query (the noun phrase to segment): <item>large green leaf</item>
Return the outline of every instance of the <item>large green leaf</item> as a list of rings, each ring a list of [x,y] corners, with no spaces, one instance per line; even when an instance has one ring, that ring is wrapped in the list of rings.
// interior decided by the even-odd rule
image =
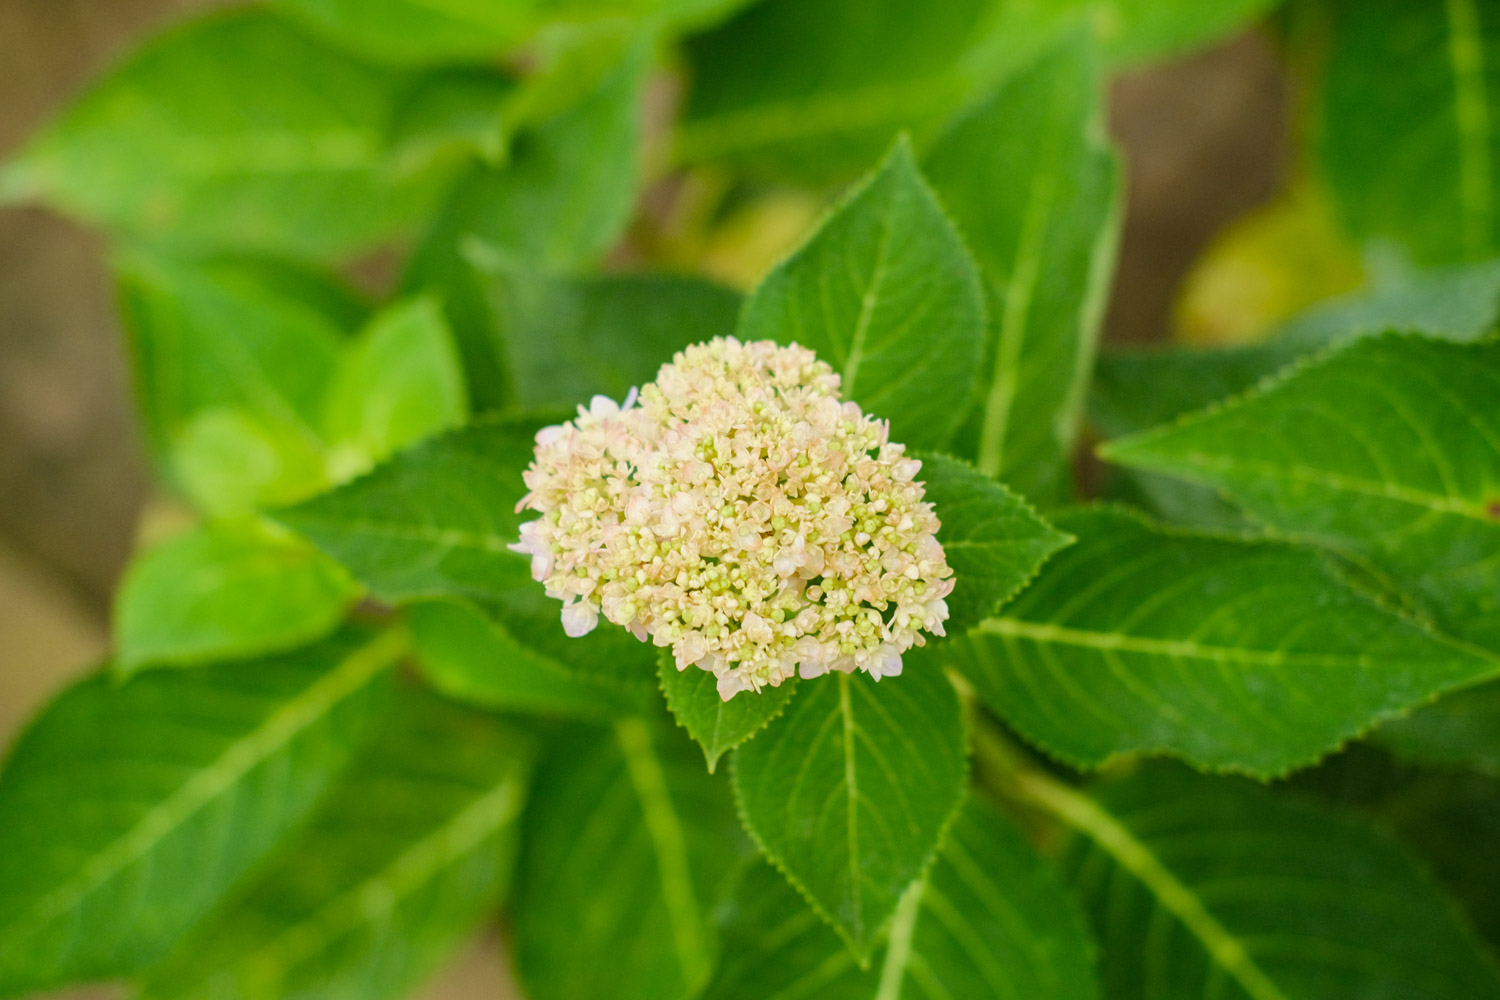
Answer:
[[[584,668],[519,641],[504,625],[472,608],[456,602],[426,602],[409,609],[409,624],[419,666],[435,687],[451,697],[497,709],[567,717],[606,718],[647,709],[654,700],[654,693],[642,681],[632,685],[616,683],[609,673]],[[597,652],[597,647],[589,646],[587,652]]]
[[[1211,779],[1180,770],[1153,769],[1124,782],[1099,789],[1097,800],[1049,784],[1042,792],[1049,808],[1082,833],[1068,861],[1073,881],[1087,901],[1101,943],[1103,992],[1121,1000],[1197,1000],[1207,995],[1254,1000],[1405,1000],[1458,1000],[1500,994],[1500,974],[1445,895],[1407,852],[1389,838],[1341,814],[1278,796],[1244,782]]]
[[[1405,717],[1383,726],[1373,734],[1373,738],[1401,758],[1441,767],[1473,770],[1500,778],[1500,683],[1490,683],[1468,690],[1454,693]]]
[[[88,91],[37,138],[0,174],[0,197],[38,199],[118,233],[174,245],[244,248],[320,258],[340,257],[383,240],[413,224],[433,201],[442,175],[400,174],[387,169],[385,130],[403,82],[303,34],[267,11],[252,9],[213,14],[177,28],[144,47]]]
[[[864,673],[838,674],[803,684],[782,718],[734,753],[733,779],[741,816],[759,846],[866,964],[881,932],[904,891],[931,864],[942,833],[961,804],[966,775],[965,735],[957,694],[942,671],[915,666],[881,685]]]
[[[1500,166],[1500,125],[1493,108],[1500,103],[1500,78],[1492,70],[1500,56],[1500,9],[1477,0],[1451,0],[1445,3],[1409,3],[1398,0],[1328,0],[1330,42],[1325,77],[1319,89],[1314,133],[1322,168],[1345,222],[1358,237],[1398,240],[1421,261],[1443,262],[1492,256],[1500,246],[1497,188]]]
[[[608,730],[570,730],[553,741],[553,754],[538,774],[526,824],[526,838],[514,915],[516,959],[521,978],[533,1000],[677,1000],[700,986],[712,969],[717,949],[709,919],[715,893],[744,850],[725,784],[706,775],[698,749],[673,727],[628,718]]]
[[[1090,944],[1082,917],[1059,878],[1013,827],[992,808],[972,799],[949,831],[929,878],[907,890],[892,928],[889,944],[871,969],[861,970],[840,940],[769,865],[758,864],[745,874],[723,913],[724,957],[702,1000],[754,1000],[814,996],[822,1000],[883,1000],[899,996],[984,1000],[1089,1000],[1097,995]]]
[[[668,706],[677,721],[702,747],[710,774],[715,770],[719,759],[727,752],[762,730],[783,712],[796,689],[797,681],[793,677],[777,687],[770,687],[725,701],[718,692],[717,679],[710,670],[677,667],[673,657],[664,652],[659,657],[660,684]]]
[[[281,659],[184,671],[150,671],[124,683],[100,673],[66,691],[33,722],[12,751],[0,778],[0,996],[133,972],[158,958],[198,921],[307,814],[354,748],[387,688],[388,669],[400,649],[399,636],[388,634],[360,646],[351,635]]]
[[[960,437],[960,453],[975,458],[981,472],[999,477],[1035,502],[1051,506],[1071,496],[1068,462],[1076,440],[1114,262],[1120,215],[1119,170],[1103,136],[1100,115],[1102,84],[1098,52],[1088,35],[1077,34],[1006,84],[952,126],[926,158],[927,173],[978,259],[988,295],[989,324],[979,390],[980,406]]]
[[[993,612],[1025,586],[1051,555],[1074,540],[1042,520],[1025,501],[963,462],[943,455],[922,456],[925,499],[932,504],[942,526],[938,536],[956,579],[956,587],[947,600],[950,616],[945,627],[952,632],[963,632]]]
[[[1030,589],[964,639],[940,648],[974,684],[981,697],[1026,737],[1069,763],[1092,767],[1134,751],[1170,753],[1207,768],[1271,775],[1308,763],[1374,725],[1456,687],[1500,673],[1500,658],[1435,635],[1347,587],[1311,548],[1162,531],[1123,511],[1099,509],[1074,512],[1057,520],[1080,541],[1054,558]]]
[[[747,301],[738,329],[741,339],[796,342],[815,351],[841,374],[843,396],[860,404],[869,413],[891,418],[893,439],[918,447],[942,447],[957,427],[967,405],[980,355],[985,321],[983,298],[973,260],[916,166],[908,145],[902,140],[877,172],[841,204],[815,235],[771,273]]]
[[[345,572],[302,540],[269,533],[253,525],[224,524],[194,529],[146,552],[132,564],[121,584],[115,606],[116,669],[126,674],[147,665],[200,663],[290,649],[323,636],[336,626],[356,591]]]
[[[254,880],[146,975],[140,997],[254,1000],[313,995],[323,1000],[387,1000],[401,996],[440,965],[498,902],[510,879],[529,767],[529,746],[493,718],[416,691],[403,693],[398,706],[374,741],[357,757],[302,831]]]
[[[1500,650],[1500,409],[1500,343],[1460,344],[1411,336],[1366,338],[1226,406],[1185,418],[1171,426],[1108,444],[1104,453],[1109,459],[1209,484],[1225,491],[1250,514],[1286,533],[1330,547],[1364,563],[1419,600],[1426,611],[1453,632]]]

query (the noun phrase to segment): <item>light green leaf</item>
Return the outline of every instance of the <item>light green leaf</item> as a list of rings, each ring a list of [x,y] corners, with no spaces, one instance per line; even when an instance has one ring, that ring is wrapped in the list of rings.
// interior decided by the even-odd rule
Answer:
[[[526,787],[530,747],[492,717],[442,702],[423,692],[406,692],[374,742],[357,757],[303,831],[242,891],[146,976],[140,996],[149,1000],[176,998],[247,1000],[302,996],[331,1000],[395,1000],[436,970],[497,903],[509,883]]]
[[[741,339],[794,342],[814,350],[842,376],[842,396],[859,403],[868,413],[891,418],[892,438],[915,447],[942,447],[956,428],[967,406],[980,354],[985,318],[978,274],[958,234],[917,169],[908,145],[902,140],[871,178],[858,187],[798,251],[775,269],[746,302],[737,333]]]
[[[1246,782],[1210,779],[1177,769],[1153,769],[1124,782],[1099,788],[1097,801],[1075,792],[1048,789],[1051,808],[1088,839],[1078,839],[1067,865],[1100,934],[1104,994],[1124,1000],[1191,1000],[1214,994],[1261,1000],[1348,1000],[1353,997],[1461,1000],[1500,993],[1500,974],[1448,899],[1403,847],[1367,826],[1335,812],[1276,795]]]
[[[759,864],[746,873],[723,913],[724,959],[701,1000],[761,1000],[771,997],[817,996],[820,1000],[888,1000],[897,996],[948,997],[970,1000],[1090,1000],[1098,994],[1092,975],[1092,951],[1082,919],[1060,879],[1013,827],[992,808],[972,799],[951,827],[928,879],[906,890],[886,947],[869,970],[860,970],[846,948],[769,865]]]
[[[116,233],[176,246],[248,249],[322,259],[341,258],[409,228],[431,204],[444,177],[435,174],[401,175],[387,170],[385,130],[403,82],[307,36],[265,10],[251,9],[216,13],[176,28],[150,43],[98,83],[22,151],[14,167],[14,184],[31,196]]]
[[[493,168],[502,165],[507,156],[513,121],[507,105],[516,99],[517,81],[509,75],[480,67],[451,67],[422,75],[399,101],[387,131],[392,171],[415,174],[450,161],[466,167],[473,157]]]
[[[291,649],[329,633],[339,622],[356,589],[340,568],[302,540],[268,532],[254,525],[223,524],[197,528],[147,551],[134,562],[121,583],[115,608],[116,670],[126,675],[145,666],[199,664]]]
[[[401,448],[462,423],[468,412],[461,365],[440,307],[432,299],[420,298],[397,303],[379,314],[348,349],[325,397],[323,427],[335,450],[330,460],[334,479],[347,478],[347,472],[362,471]]]
[[[537,19],[542,0],[442,0],[275,0],[274,5],[334,39],[377,58],[398,63],[489,62],[525,37]]]
[[[914,667],[880,685],[866,674],[836,674],[804,684],[782,719],[734,753],[733,780],[741,817],[763,851],[847,943],[861,964],[867,964],[880,933],[907,887],[926,870],[936,852],[940,837],[961,804],[966,776],[965,731],[956,692],[941,671]]]
[[[1310,762],[1377,723],[1425,702],[1441,692],[1500,674],[1500,658],[1433,634],[1347,587],[1311,548],[1162,531],[1123,511],[1094,508],[1058,517],[1059,527],[1076,535],[1079,543],[1057,555],[1021,597],[962,639],[940,648],[974,684],[981,697],[1027,738],[1070,764],[1093,767],[1130,752],[1170,753],[1205,768],[1274,776]]]
[[[1130,65],[1162,59],[1207,45],[1243,29],[1257,18],[1279,6],[1283,0],[1219,0],[1213,3],[1203,3],[1198,0],[1099,0],[1095,5],[1094,21],[1113,65]]]
[[[1445,696],[1435,704],[1417,710],[1409,716],[1384,725],[1371,737],[1403,759],[1440,767],[1470,769],[1500,778],[1500,684],[1491,683]]]
[[[709,910],[721,883],[745,850],[725,785],[706,774],[697,748],[670,725],[654,726],[639,719],[625,719],[609,730],[570,730],[552,742],[552,755],[538,774],[527,824],[514,917],[516,958],[519,975],[532,1000],[676,1000],[687,996],[709,976],[717,952]]]
[[[503,352],[514,383],[509,395],[519,409],[533,411],[558,409],[566,412],[600,393],[621,402],[632,388],[654,379],[660,367],[686,346],[733,333],[741,303],[740,295],[709,282],[685,276],[642,274],[577,278],[555,277],[506,266],[482,253],[474,256],[490,306],[491,326],[497,349]]]
[[[643,711],[653,703],[652,693],[644,684],[624,685],[610,682],[610,675],[577,667],[574,661],[551,656],[518,640],[500,623],[467,606],[453,602],[431,602],[414,605],[407,614],[417,660],[424,675],[439,690],[450,697],[496,709],[557,716],[605,719],[625,713]]]
[[[401,650],[400,636],[388,634],[360,646],[351,635],[280,659],[179,671],[149,671],[122,684],[102,672],[69,689],[37,718],[14,747],[0,777],[0,996],[130,973],[155,960],[219,903],[228,890],[302,821],[348,757],[383,699],[390,666]]]
[[[1422,262],[1441,263],[1492,257],[1500,246],[1497,192],[1500,146],[1496,107],[1500,102],[1500,79],[1491,70],[1500,58],[1500,10],[1477,0],[1450,0],[1444,3],[1368,3],[1355,0],[1331,0],[1325,6],[1330,16],[1324,80],[1317,90],[1313,133],[1323,172],[1346,225],[1360,238],[1396,240]]]
[[[959,437],[959,454],[974,458],[981,472],[1001,478],[1031,500],[1049,507],[1072,495],[1068,461],[1075,445],[1113,267],[1120,225],[1120,171],[1103,135],[1100,119],[1102,80],[1098,54],[1089,36],[1077,33],[963,116],[940,138],[926,159],[927,174],[976,255],[988,295],[989,325],[979,387],[979,406]]]
[[[926,498],[943,524],[938,536],[958,583],[947,601],[951,613],[945,628],[959,634],[976,624],[1025,587],[1048,557],[1074,540],[1042,520],[1025,501],[963,462],[943,455],[922,456]]]
[[[782,714],[795,691],[798,682],[793,677],[779,686],[744,693],[726,701],[719,695],[716,678],[711,671],[690,667],[679,670],[669,652],[664,651],[659,657],[660,684],[668,706],[677,721],[702,747],[709,773],[713,773],[723,754],[751,738]]]
[[[1461,344],[1395,335],[1363,339],[1225,406],[1185,418],[1171,426],[1108,444],[1103,452],[1108,459],[1219,487],[1254,517],[1292,536],[1329,546],[1387,578],[1387,582],[1415,597],[1432,617],[1454,633],[1500,650],[1500,413],[1493,404],[1500,395],[1500,343]]]

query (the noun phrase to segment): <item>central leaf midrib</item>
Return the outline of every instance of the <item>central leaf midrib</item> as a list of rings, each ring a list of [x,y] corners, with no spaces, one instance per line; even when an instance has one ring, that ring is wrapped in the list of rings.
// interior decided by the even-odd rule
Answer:
[[[893,227],[892,216],[897,208],[893,203],[881,217],[881,232],[869,283],[862,297],[860,312],[850,339],[850,346],[843,370],[841,390],[845,398],[855,397],[855,380],[862,361],[880,290],[884,283]]]

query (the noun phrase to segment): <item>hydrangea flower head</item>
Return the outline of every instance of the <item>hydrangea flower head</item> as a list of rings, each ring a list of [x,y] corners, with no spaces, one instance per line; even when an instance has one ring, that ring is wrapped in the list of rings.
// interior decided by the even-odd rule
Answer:
[[[515,550],[531,555],[533,576],[562,604],[562,624],[572,637],[587,634],[602,616],[673,652],[679,670],[694,665],[715,673],[721,697],[831,670],[865,670],[877,679],[901,673],[901,653],[942,632],[954,580],[936,533],[940,524],[916,479],[921,465],[888,439],[888,424],[839,399],[840,377],[807,348],[721,338],[682,350],[622,406],[598,396],[571,421],[537,433],[535,459],[524,476],[528,492],[517,507],[542,515],[523,525]]]

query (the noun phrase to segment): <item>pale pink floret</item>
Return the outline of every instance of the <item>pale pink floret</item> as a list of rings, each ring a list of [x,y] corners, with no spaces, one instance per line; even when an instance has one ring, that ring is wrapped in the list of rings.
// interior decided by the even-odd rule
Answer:
[[[801,675],[864,670],[876,679],[900,675],[902,653],[942,630],[954,581],[935,533],[940,525],[915,478],[922,465],[888,440],[888,426],[838,398],[839,377],[805,348],[722,338],[686,349],[622,405],[598,396],[571,422],[540,431],[521,506],[542,516],[524,525],[514,550],[531,556],[533,576],[563,603],[563,625],[569,635],[584,635],[603,617],[672,652],[679,670],[694,665],[715,673],[722,698]]]

